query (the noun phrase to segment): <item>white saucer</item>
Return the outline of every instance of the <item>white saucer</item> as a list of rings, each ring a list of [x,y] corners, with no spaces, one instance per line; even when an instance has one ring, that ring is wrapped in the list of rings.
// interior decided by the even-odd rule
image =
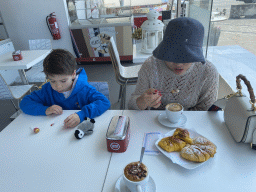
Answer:
[[[180,120],[178,121],[180,122],[175,123],[171,123],[166,116],[166,113],[165,112],[161,113],[158,117],[158,121],[163,125],[169,127],[180,127],[184,126],[187,120],[186,116],[183,114],[182,115]]]
[[[130,191],[125,185],[123,181],[123,176],[124,175],[120,176],[116,183],[115,188],[115,192],[130,192]],[[150,175],[149,178],[148,182],[146,186],[142,187],[142,191],[145,192],[156,192],[156,186],[154,181],[152,177]]]

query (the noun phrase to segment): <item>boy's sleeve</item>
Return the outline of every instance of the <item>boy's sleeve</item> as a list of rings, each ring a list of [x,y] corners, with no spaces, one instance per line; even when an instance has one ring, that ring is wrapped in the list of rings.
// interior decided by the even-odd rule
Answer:
[[[76,113],[79,115],[81,123],[83,121],[85,117],[89,117],[91,119],[101,115],[102,114],[107,110],[110,108],[110,102],[103,94],[99,92],[94,88],[89,87],[89,88],[88,92],[81,92],[80,91],[78,100],[80,101],[79,103],[82,108],[80,109],[82,110]]]
[[[20,109],[25,113],[31,115],[37,116],[42,115],[46,115],[45,113],[46,109],[50,106],[46,106],[43,104],[46,104],[45,98],[45,94],[46,94],[42,87],[42,89],[41,90],[35,91],[31,93],[31,94],[24,97],[20,103]]]

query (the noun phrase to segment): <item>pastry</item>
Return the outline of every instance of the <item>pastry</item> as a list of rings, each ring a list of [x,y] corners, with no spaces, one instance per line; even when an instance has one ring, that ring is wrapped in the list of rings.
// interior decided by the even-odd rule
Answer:
[[[198,137],[193,140],[192,144],[188,144],[182,149],[180,153],[183,158],[191,161],[198,162],[202,162],[206,161],[211,157],[213,157],[216,152],[216,147],[212,142],[207,139],[203,137]]]
[[[188,130],[180,128],[177,128],[174,133],[173,136],[182,140],[189,144],[192,144],[193,140],[192,138],[191,140]]]
[[[181,151],[182,148],[185,147],[186,144],[187,143],[182,140],[173,136],[169,136],[171,137],[168,137],[161,139],[158,143],[159,146],[164,150],[168,152],[177,151]]]

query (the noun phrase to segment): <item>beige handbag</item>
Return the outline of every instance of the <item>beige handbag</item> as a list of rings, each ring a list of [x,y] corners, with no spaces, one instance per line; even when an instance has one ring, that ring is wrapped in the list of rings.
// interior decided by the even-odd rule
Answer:
[[[250,83],[246,78],[246,77],[240,74],[236,78],[237,91],[235,94],[231,94],[226,97],[227,101],[224,112],[224,117],[225,123],[234,139],[236,142],[247,143],[251,143],[251,147],[252,149],[256,149],[256,122],[255,101],[255,97]],[[242,80],[243,80],[248,89],[250,95],[250,99],[242,94],[241,89],[242,91],[242,87],[240,83],[242,78]]]

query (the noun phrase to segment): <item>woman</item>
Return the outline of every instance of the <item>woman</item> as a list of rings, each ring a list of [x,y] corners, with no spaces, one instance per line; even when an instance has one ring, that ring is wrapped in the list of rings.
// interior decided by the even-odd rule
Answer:
[[[204,35],[204,26],[198,21],[191,18],[184,17],[171,20],[166,29],[163,40],[153,52],[153,56],[149,57],[142,66],[139,72],[138,80],[135,91],[132,95],[128,105],[129,109],[138,109],[142,110],[151,108],[158,109],[164,109],[165,105],[173,102],[182,104],[185,110],[208,110],[213,104],[217,98],[218,91],[219,75],[215,67],[209,61],[205,61],[202,50]]]

